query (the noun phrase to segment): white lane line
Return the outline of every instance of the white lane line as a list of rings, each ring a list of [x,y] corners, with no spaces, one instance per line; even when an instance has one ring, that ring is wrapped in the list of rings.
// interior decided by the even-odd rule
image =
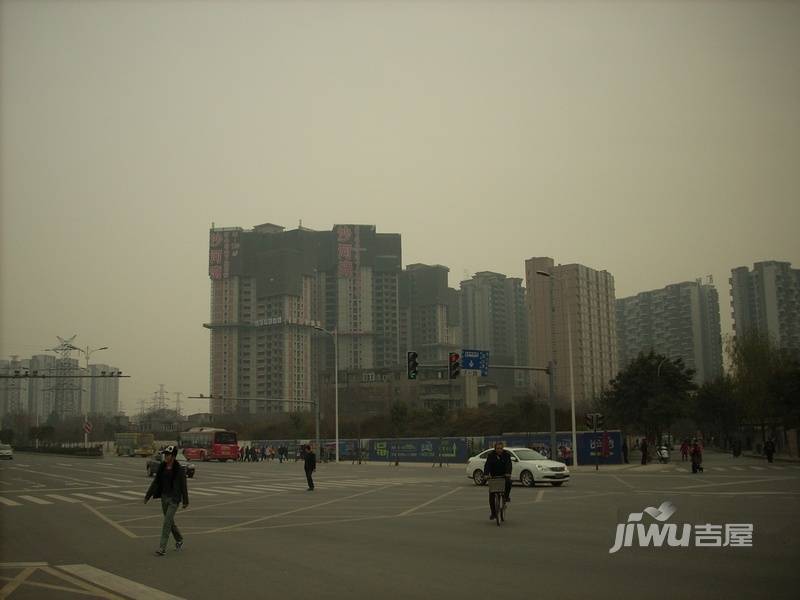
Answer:
[[[118,479],[106,477],[103,477],[104,480],[110,481],[118,483],[132,483],[135,481],[131,480],[123,479]]]
[[[612,478],[616,479],[619,482],[626,486],[630,489],[632,490],[636,489],[633,485],[620,478],[620,477],[616,475],[612,475]]]
[[[741,467],[734,466],[730,468],[733,470],[740,471],[741,471],[745,470]]]
[[[56,463],[57,465],[62,466],[69,467],[73,466],[72,464],[64,463]]]
[[[419,509],[429,505],[462,489],[461,487],[457,487],[426,502],[417,506],[411,508],[399,514],[398,516],[407,516]]]
[[[182,600],[181,598],[105,571],[101,570],[86,564],[75,564],[73,565],[59,565],[57,568],[97,585],[134,600]]]
[[[20,495],[18,497],[33,503],[42,505],[53,504],[52,502],[38,498],[33,496],[25,495]]]
[[[202,488],[198,490],[190,490],[190,492],[194,491],[205,492],[211,492],[215,494],[221,494],[238,495],[241,493],[240,492],[217,490]]]
[[[101,491],[96,493],[103,495],[104,496],[108,496],[114,498],[126,500],[130,500],[133,499],[129,497],[118,493],[110,492],[105,492]]]
[[[779,466],[769,466],[768,468],[772,470],[784,470],[785,467]]]
[[[118,493],[126,495],[136,499],[142,499],[144,498],[144,494],[140,492],[136,491],[118,490]]]
[[[725,468],[717,467],[713,467],[713,470],[716,471],[723,471],[727,470]]]
[[[21,504],[15,501],[1,497],[0,498],[0,503],[1,503],[7,506],[17,506],[21,505]]]
[[[120,532],[128,537],[135,538],[139,536],[137,536],[129,530],[120,524],[110,519],[106,516],[100,512],[94,507],[90,504],[82,503],[85,508],[94,514],[100,519],[116,529]]]
[[[191,491],[192,495],[209,496],[214,496],[215,494],[198,490],[193,490]]]
[[[251,486],[247,487],[241,486],[236,486],[229,489],[237,490],[245,492],[255,492],[260,493],[266,491],[286,491],[279,488],[273,488],[265,486]]]
[[[539,490],[537,493],[537,495],[534,501],[534,503],[537,503],[541,501],[543,497],[544,493],[544,490]]]
[[[765,470],[765,468],[764,467],[756,466],[751,466],[750,468],[753,470]]]
[[[47,497],[55,499],[61,501],[69,503],[80,503],[81,501],[76,499],[56,494],[46,494]]]
[[[206,534],[210,534],[243,528],[253,524],[273,519],[300,512],[317,508],[331,504],[382,491],[389,488],[388,487],[375,488],[347,496],[330,500],[320,503],[302,507],[295,509],[269,515],[245,522],[213,529],[202,533]]]
[[[71,495],[91,500],[104,502],[111,501],[108,499],[90,495],[88,494],[78,493],[74,493]]]

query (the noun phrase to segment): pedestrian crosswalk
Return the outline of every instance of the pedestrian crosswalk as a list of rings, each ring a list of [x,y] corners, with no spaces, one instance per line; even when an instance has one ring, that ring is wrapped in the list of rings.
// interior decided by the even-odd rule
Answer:
[[[800,470],[800,465],[770,465],[766,466],[748,465],[742,466],[714,467],[705,467],[705,472],[713,471],[716,472],[726,472],[730,471],[742,473],[749,471],[756,471],[756,472],[769,470],[784,471]],[[683,467],[665,465],[659,472],[664,473],[674,473],[672,472],[686,473],[691,472],[691,466]]]
[[[142,502],[146,485],[140,490],[134,490],[118,488],[97,489],[82,492],[40,493],[30,490],[28,494],[6,492],[4,496],[0,496],[0,510],[4,507],[16,507],[28,505],[47,506],[57,506],[61,504],[97,503],[102,504],[125,501],[134,502]],[[239,481],[223,484],[206,484],[196,488],[190,482],[189,487],[190,498],[226,500],[235,500],[235,496],[274,494],[304,491],[307,487],[305,482],[260,480]],[[351,489],[355,490],[376,487],[419,484],[437,484],[436,480],[431,479],[407,477],[395,477],[393,478],[358,479],[317,479],[316,484],[317,490],[328,489],[340,491]]]

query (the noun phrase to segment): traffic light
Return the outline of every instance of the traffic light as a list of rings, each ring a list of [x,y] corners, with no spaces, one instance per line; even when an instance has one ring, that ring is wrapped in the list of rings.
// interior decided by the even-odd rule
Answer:
[[[449,355],[449,379],[455,379],[459,376],[460,372],[460,354],[451,352]]]
[[[416,380],[417,378],[419,365],[418,360],[418,353],[411,351],[407,353],[408,364],[408,368],[407,372],[409,380]]]
[[[587,429],[593,430],[594,428],[594,413],[586,413],[585,417],[585,421]]]
[[[596,428],[599,429],[604,429],[604,418],[603,414],[597,412],[596,417]]]

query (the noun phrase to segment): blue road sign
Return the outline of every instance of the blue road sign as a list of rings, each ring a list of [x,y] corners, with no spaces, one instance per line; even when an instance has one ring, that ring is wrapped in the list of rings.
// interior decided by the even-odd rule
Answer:
[[[489,360],[489,352],[487,351],[463,349],[461,357],[461,366],[462,370],[475,371],[479,371],[481,376],[485,377],[488,376]]]

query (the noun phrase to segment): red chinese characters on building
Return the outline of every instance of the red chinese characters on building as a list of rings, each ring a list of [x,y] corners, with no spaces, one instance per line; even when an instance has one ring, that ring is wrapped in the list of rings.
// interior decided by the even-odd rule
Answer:
[[[337,239],[338,276],[345,278],[352,278],[354,273],[353,250],[353,231],[351,226],[337,226],[335,231]]]

